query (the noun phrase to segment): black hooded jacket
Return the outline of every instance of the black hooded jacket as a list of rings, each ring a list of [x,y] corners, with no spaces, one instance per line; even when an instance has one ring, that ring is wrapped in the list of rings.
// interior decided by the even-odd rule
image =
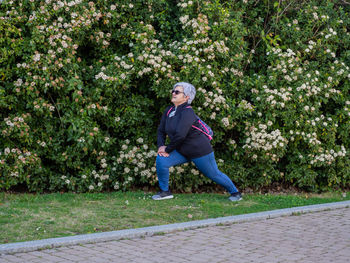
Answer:
[[[197,121],[197,117],[193,110],[188,103],[183,103],[176,108],[175,106],[171,106],[167,107],[162,116],[160,124],[158,128],[157,141],[158,148],[161,146],[165,146],[166,135],[168,135],[170,142],[166,147],[165,151],[170,154],[173,150],[177,150],[181,154],[187,158],[190,159],[198,158],[213,152],[209,138],[201,132],[191,126]]]

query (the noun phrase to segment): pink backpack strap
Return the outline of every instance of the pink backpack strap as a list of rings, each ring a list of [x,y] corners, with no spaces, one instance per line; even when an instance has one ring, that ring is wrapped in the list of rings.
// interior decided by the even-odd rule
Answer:
[[[173,108],[172,106],[167,113],[167,117],[168,116],[170,112]]]
[[[209,135],[209,131],[201,121],[200,118],[198,121],[206,131]]]
[[[167,115],[168,116],[169,115],[171,111],[174,107],[172,107],[168,110]],[[191,106],[187,106],[186,108],[193,108]]]
[[[210,135],[208,135],[210,134],[203,131],[203,130],[193,125],[192,126],[192,127],[198,130],[206,135],[209,139],[210,140],[212,140],[212,136]]]

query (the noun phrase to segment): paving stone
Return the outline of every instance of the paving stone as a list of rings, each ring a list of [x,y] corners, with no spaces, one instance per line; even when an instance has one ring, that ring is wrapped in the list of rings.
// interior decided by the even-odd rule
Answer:
[[[168,262],[184,263],[188,262],[213,263],[252,262],[256,263],[263,262],[275,263],[279,262],[316,263],[328,262],[345,263],[350,257],[350,208],[345,208],[292,216],[280,217],[271,219],[226,225],[215,226],[175,232],[169,234],[139,238],[63,247],[54,249],[49,249],[25,253],[17,253],[10,255],[0,255],[0,263],[7,263],[31,262],[35,263],[48,262],[60,263],[69,262],[84,262],[109,263],[128,262],[133,263],[164,262],[164,258]]]

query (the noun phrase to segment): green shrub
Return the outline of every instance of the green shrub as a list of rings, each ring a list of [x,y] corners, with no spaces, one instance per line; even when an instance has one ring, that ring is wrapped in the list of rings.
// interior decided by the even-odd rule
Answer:
[[[171,87],[178,81],[189,81],[198,89],[193,108],[215,131],[213,144],[220,169],[229,175],[240,188],[259,188],[278,183],[315,191],[327,188],[348,187],[350,182],[349,134],[350,130],[350,69],[349,5],[340,1],[183,1],[150,0],[146,1],[62,1],[7,0],[0,2],[0,164],[0,190],[23,186],[32,191],[87,191],[126,190],[136,186],[157,186],[155,166],[156,146],[156,131],[162,112],[169,103]],[[200,189],[211,182],[190,164],[172,169],[171,184],[173,188],[185,191]]]

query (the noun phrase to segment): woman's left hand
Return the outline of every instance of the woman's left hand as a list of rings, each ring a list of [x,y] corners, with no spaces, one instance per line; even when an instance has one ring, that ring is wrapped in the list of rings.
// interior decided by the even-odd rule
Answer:
[[[161,146],[160,148],[159,146],[158,152],[157,152],[159,156],[168,157],[169,155],[170,154],[165,151],[166,147],[167,146]]]

